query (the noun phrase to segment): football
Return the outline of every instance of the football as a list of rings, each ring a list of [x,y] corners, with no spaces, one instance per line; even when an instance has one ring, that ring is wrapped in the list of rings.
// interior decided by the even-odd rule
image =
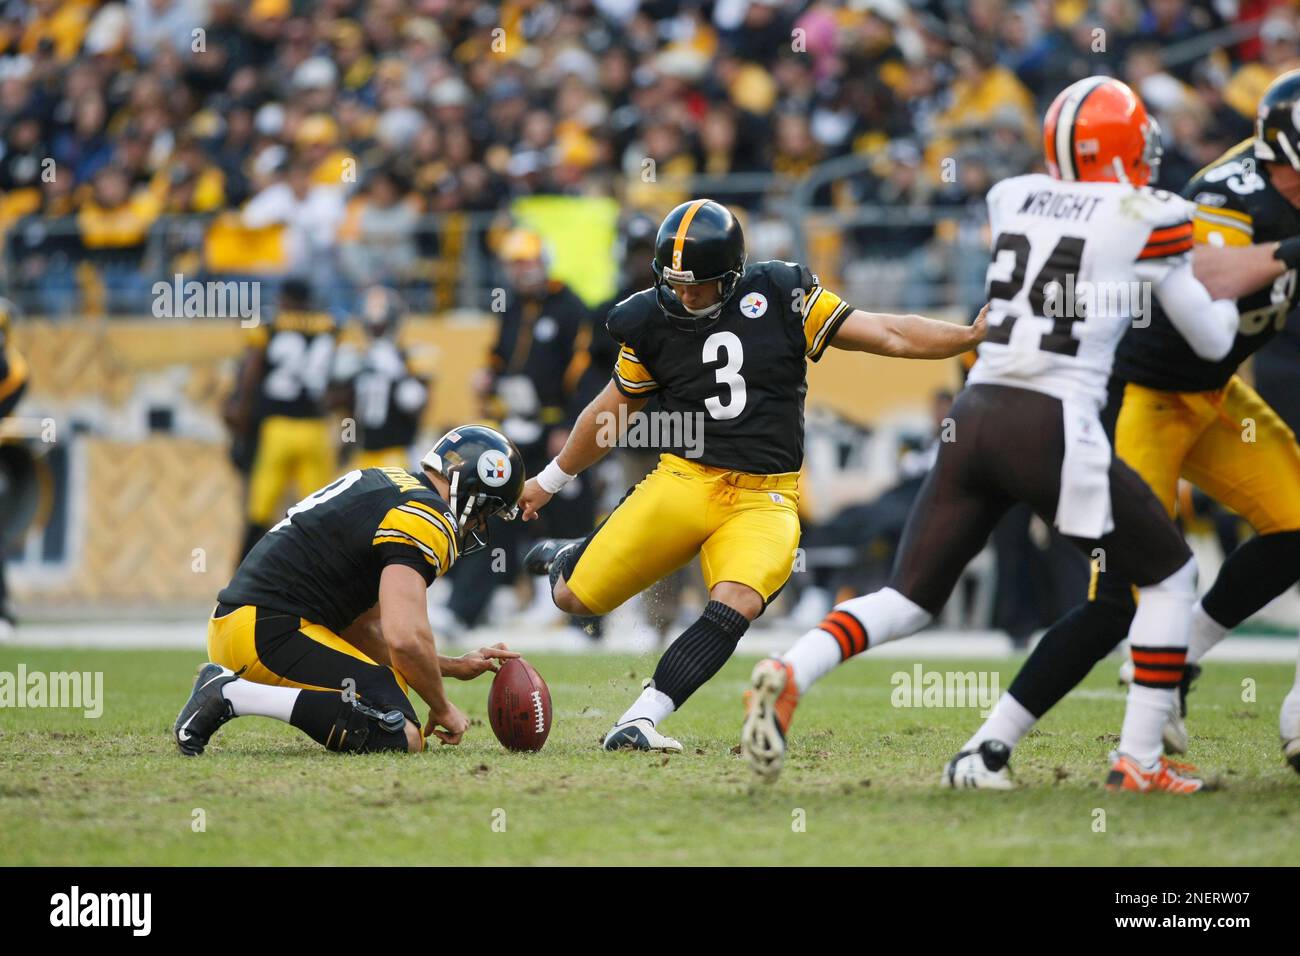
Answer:
[[[503,746],[512,751],[540,751],[545,744],[552,723],[552,708],[549,690],[545,682],[535,669],[522,658],[506,661],[496,674],[489,691],[488,707],[491,726],[497,738]]]

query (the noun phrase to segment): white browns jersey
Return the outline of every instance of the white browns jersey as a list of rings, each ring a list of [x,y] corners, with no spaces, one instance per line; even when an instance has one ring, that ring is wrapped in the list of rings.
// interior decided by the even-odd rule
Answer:
[[[1134,322],[1150,321],[1153,288],[1174,268],[1186,262],[1191,249],[1193,204],[1172,193],[1117,183],[1063,181],[1036,173],[1000,181],[987,195],[993,248],[987,274],[990,328],[967,381],[1010,385],[1047,393],[1064,400],[1081,398],[1099,409],[1105,404],[1107,383],[1118,343]]]

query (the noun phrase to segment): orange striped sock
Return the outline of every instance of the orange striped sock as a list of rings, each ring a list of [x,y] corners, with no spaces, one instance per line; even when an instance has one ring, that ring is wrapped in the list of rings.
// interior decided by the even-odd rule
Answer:
[[[866,629],[857,618],[843,610],[832,610],[817,627],[832,636],[840,647],[841,661],[866,651],[868,644]]]
[[[1186,658],[1186,648],[1150,647],[1131,645],[1130,651],[1134,666],[1134,682],[1140,685],[1160,689],[1172,689],[1177,687],[1181,681],[1184,673]]]

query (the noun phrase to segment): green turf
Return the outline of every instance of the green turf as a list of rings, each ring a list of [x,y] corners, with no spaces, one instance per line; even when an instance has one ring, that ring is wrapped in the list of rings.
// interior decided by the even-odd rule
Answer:
[[[911,671],[911,662],[868,658],[843,668],[816,688],[800,708],[785,774],[775,786],[755,785],[743,760],[731,752],[738,736],[741,692],[752,661],[737,659],[663,727],[688,747],[681,756],[600,752],[597,740],[637,691],[652,658],[537,656],[531,659],[549,682],[557,714],[551,738],[540,754],[512,755],[499,748],[484,720],[488,680],[453,685],[454,698],[476,721],[464,745],[417,755],[344,756],[327,753],[291,727],[251,717],[226,725],[202,759],[180,759],[166,733],[189,688],[198,658],[194,653],[145,651],[44,651],[0,648],[0,670],[103,670],[106,702],[99,720],[62,710],[0,709],[0,864],[1149,864],[1294,864],[1300,843],[1300,778],[1281,761],[1275,718],[1294,671],[1283,664],[1212,664],[1192,697],[1193,756],[1203,768],[1223,774],[1224,790],[1194,798],[1108,794],[1099,786],[1123,706],[1108,660],[1018,748],[1012,764],[1024,788],[1014,793],[953,793],[936,787],[941,766],[980,721],[973,709],[902,709],[891,706],[891,674]],[[991,662],[928,661],[927,670],[988,669]],[[1242,701],[1245,679],[1255,681],[1255,702]],[[1001,662],[1001,687],[1008,687],[1015,667]],[[205,813],[206,831],[192,829],[196,808]]]

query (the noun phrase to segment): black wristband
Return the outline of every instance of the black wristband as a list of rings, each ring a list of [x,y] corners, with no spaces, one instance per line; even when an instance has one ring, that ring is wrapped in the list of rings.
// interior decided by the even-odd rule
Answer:
[[[1273,258],[1283,262],[1290,268],[1300,268],[1300,235],[1280,241],[1274,251]]]

